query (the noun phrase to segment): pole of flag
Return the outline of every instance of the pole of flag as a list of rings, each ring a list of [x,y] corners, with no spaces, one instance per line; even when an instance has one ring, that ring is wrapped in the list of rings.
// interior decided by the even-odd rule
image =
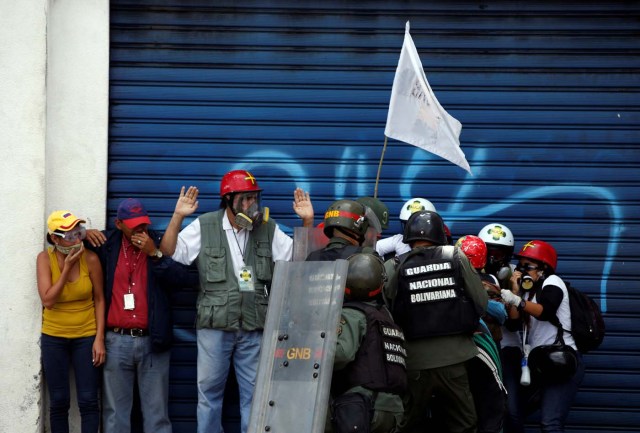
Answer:
[[[374,190],[374,198],[377,198],[378,190],[378,186],[383,160],[387,145],[388,138],[385,135],[384,142],[384,143],[380,159],[376,178]]]

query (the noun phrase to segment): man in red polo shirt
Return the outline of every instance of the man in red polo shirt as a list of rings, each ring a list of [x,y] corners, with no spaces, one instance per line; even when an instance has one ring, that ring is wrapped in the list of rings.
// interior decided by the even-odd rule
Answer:
[[[151,221],[145,208],[138,199],[127,198],[119,204],[115,222],[117,230],[103,232],[88,230],[87,239],[100,258],[105,274],[105,295],[107,316],[105,342],[107,354],[104,369],[103,430],[107,433],[129,432],[135,379],[139,386],[144,433],[171,433],[172,429],[168,413],[169,370],[172,327],[169,293],[171,288],[197,285],[197,275],[188,273],[187,268],[162,255],[158,247],[162,237],[149,229]],[[197,189],[189,193],[197,195]]]

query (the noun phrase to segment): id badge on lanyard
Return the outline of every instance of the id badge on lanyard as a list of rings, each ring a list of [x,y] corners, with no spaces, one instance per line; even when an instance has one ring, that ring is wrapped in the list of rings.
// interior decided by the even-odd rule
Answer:
[[[124,310],[134,310],[135,308],[135,298],[133,293],[127,293],[125,294],[124,295]]]
[[[241,292],[254,292],[254,279],[253,275],[252,266],[242,266],[238,275],[239,288]]]

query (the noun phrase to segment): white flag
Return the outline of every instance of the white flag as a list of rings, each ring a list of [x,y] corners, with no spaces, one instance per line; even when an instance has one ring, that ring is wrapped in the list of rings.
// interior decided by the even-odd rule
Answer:
[[[425,74],[414,43],[409,32],[409,22],[407,22],[404,41],[393,84],[385,132],[386,136],[421,148],[444,158],[466,170],[471,174],[471,169],[460,147],[459,137],[461,130],[460,122],[448,114],[438,102],[428,82]]]

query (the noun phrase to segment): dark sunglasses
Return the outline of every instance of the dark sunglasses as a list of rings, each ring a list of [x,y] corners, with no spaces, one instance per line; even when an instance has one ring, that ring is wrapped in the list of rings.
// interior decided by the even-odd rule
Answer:
[[[524,272],[534,271],[539,269],[539,267],[535,265],[529,264],[519,264],[516,268],[517,271]]]

